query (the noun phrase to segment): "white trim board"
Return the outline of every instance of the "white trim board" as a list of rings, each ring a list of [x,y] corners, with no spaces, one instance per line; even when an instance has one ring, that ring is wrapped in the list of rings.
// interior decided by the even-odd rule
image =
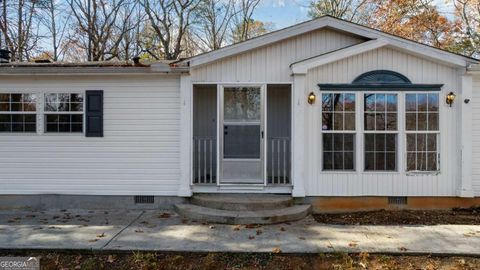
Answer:
[[[320,18],[305,22],[260,36],[249,40],[206,53],[201,54],[179,62],[182,63],[189,63],[189,67],[195,67],[213,62],[217,60],[242,53],[257,48],[309,32],[327,27],[336,30],[348,33],[368,39],[384,39],[391,45],[407,51],[414,54],[457,66],[465,66],[469,63],[477,63],[479,62],[467,57],[455,54],[422,44],[379,31],[363,26],[328,16],[325,16]]]

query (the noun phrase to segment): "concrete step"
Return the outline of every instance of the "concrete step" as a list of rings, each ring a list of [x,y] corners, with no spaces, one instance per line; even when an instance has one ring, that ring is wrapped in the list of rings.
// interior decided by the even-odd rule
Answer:
[[[288,207],[294,204],[293,198],[288,195],[258,194],[196,194],[190,200],[192,204],[205,207],[223,210],[242,211],[253,211],[273,209]]]
[[[299,220],[305,218],[310,213],[311,205],[296,205],[288,207],[268,210],[248,211],[237,211],[216,209],[190,204],[178,204],[174,206],[178,213],[184,217],[195,221],[211,223],[232,224],[272,224],[293,221]]]

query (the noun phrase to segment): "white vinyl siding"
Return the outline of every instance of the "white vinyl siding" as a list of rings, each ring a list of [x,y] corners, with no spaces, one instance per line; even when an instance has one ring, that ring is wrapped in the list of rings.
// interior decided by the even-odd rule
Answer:
[[[292,80],[290,65],[295,62],[353,45],[363,42],[361,38],[328,29],[322,29],[284,40],[274,44],[252,50],[239,55],[234,56],[219,60],[215,62],[203,65],[192,69],[192,81],[197,82],[291,82]]]
[[[472,122],[472,170],[472,184],[475,196],[480,196],[480,74],[474,74],[473,77],[473,92],[471,104],[472,104],[472,115],[473,113]],[[454,101],[458,103],[458,99]]]
[[[180,128],[179,93],[179,77],[167,76],[125,76],[109,76],[45,77],[32,80],[16,78],[0,78],[0,92],[12,92],[39,93],[44,92],[65,93],[66,89],[73,93],[89,90],[104,90],[104,138],[86,138],[83,133],[64,134],[52,133],[28,134],[0,134],[0,147],[2,154],[0,158],[0,194],[73,194],[96,195],[176,195],[178,190],[179,168],[179,132]],[[42,118],[38,123],[44,123]],[[36,110],[43,111],[43,107]]]
[[[306,147],[305,160],[309,163],[305,165],[305,188],[308,196],[458,196],[459,183],[459,165],[458,136],[457,131],[460,124],[456,105],[449,107],[440,98],[440,129],[442,136],[440,136],[441,156],[440,173],[409,175],[404,171],[386,172],[364,172],[360,170],[353,172],[326,172],[321,170],[320,162],[322,150],[319,138],[321,133],[321,102],[312,105],[307,105],[305,118],[306,126],[306,140],[310,144]],[[304,96],[306,97],[310,91],[318,91],[318,84],[337,83],[350,83],[360,75],[366,72],[376,70],[391,70],[402,74],[409,78],[414,84],[444,84],[442,91],[438,94],[442,97],[452,90],[461,89],[460,80],[460,71],[454,68],[389,48],[382,48],[354,56],[310,70],[307,74]],[[405,144],[404,127],[399,125],[398,150],[398,168],[405,168],[406,149]],[[398,123],[404,123],[404,113],[403,100],[398,107]],[[357,145],[357,160],[362,160],[363,148],[363,143]],[[357,114],[357,130],[361,130],[362,115]],[[357,142],[363,142],[363,134],[358,134]],[[357,104],[358,111],[361,111],[362,104]],[[356,167],[364,165],[358,163]],[[403,94],[398,97],[403,99]]]

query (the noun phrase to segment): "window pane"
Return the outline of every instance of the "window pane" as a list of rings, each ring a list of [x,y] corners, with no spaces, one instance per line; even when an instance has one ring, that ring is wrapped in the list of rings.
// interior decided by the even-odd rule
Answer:
[[[386,129],[389,130],[397,130],[397,114],[395,113],[387,113],[387,122]]]
[[[428,94],[428,111],[438,111],[439,107],[439,95],[437,94]]]
[[[344,151],[354,151],[354,134],[344,134]]]
[[[10,104],[8,103],[0,103],[0,111],[10,111]]]
[[[260,88],[250,87],[239,87],[235,88],[224,88],[224,114],[225,120],[260,120],[261,111],[260,108],[261,99],[260,96]]]
[[[417,97],[417,111],[427,111],[427,94],[418,94]]]
[[[426,134],[417,134],[417,141],[416,145],[417,151],[426,151],[426,146],[427,148],[426,141]]]
[[[427,147],[428,151],[437,151],[437,134],[428,134],[427,137]]]
[[[354,170],[354,152],[345,152],[344,157],[344,170]]]
[[[334,162],[333,166],[334,170],[343,170],[343,152],[334,152]]]
[[[11,122],[11,115],[9,114],[0,114],[0,122]]]
[[[334,141],[333,143],[334,147],[334,151],[343,151],[343,134],[334,134]]]
[[[260,125],[225,125],[224,146],[224,158],[240,159],[243,158],[260,158]]]
[[[365,94],[364,102],[365,104],[365,111],[375,111],[375,95],[373,94]]]
[[[345,99],[344,106],[345,107],[345,111],[355,111],[355,94],[346,94],[344,95]]]
[[[385,111],[386,109],[385,103],[386,103],[385,95],[383,94],[376,94],[376,106],[375,108],[377,112]]]
[[[387,97],[387,111],[394,112],[398,111],[397,110],[397,95],[395,94],[388,94]]]
[[[426,157],[426,153],[424,152],[417,152],[417,170],[420,171],[426,171],[426,163],[427,165]]]
[[[10,96],[11,100],[9,101],[17,103],[21,103],[22,99],[22,94],[11,94]]]
[[[408,134],[406,135],[407,141],[407,151],[416,151],[416,134]]]
[[[11,123],[4,123],[0,122],[0,132],[11,132]]]
[[[416,170],[416,153],[407,153],[407,169],[408,171],[412,171]]]
[[[2,102],[9,103],[10,101],[10,94],[0,94],[0,102],[1,102],[4,103]]]
[[[369,113],[367,114],[365,114],[365,121],[364,119],[365,125],[365,130],[375,130],[375,114]]]
[[[323,150],[326,151],[332,151],[333,149],[333,134],[323,134]]]
[[[439,130],[438,115],[438,113],[428,113],[428,130],[433,131]]]
[[[333,105],[334,111],[343,111],[343,95],[341,94],[334,94]]]
[[[395,171],[396,169],[396,154],[394,153],[386,153],[385,160],[386,158],[385,164],[386,162],[385,170],[390,171]]]
[[[386,134],[385,137],[385,150],[388,151],[392,152],[396,152],[396,141],[397,135],[395,134]]]
[[[322,94],[322,110],[325,111],[333,111],[333,104],[332,100],[333,94]]]
[[[333,168],[333,152],[324,152],[323,155],[323,169],[326,170],[332,170]]]
[[[355,113],[345,113],[344,126],[345,130],[355,130]]]
[[[20,103],[11,103],[10,106],[10,110],[13,111],[17,112],[22,110],[22,104]]]
[[[425,113],[418,113],[417,116],[417,130],[427,130],[427,114]]]
[[[36,114],[0,114],[0,132],[36,132]]]
[[[83,102],[83,95],[81,94],[73,93],[75,94],[71,94],[70,97],[70,102],[74,102],[81,103]]]
[[[438,170],[437,165],[437,154],[435,153],[428,153],[427,156],[427,170],[430,171],[436,171]]]
[[[334,119],[333,117],[334,123],[334,130],[343,130],[343,113],[334,113]]]
[[[374,135],[375,145],[375,151],[385,151],[385,134],[376,134]]]
[[[322,130],[332,130],[333,128],[333,113],[323,113],[322,116]]]
[[[83,115],[69,114],[46,114],[45,123],[46,127],[45,128],[46,132],[82,132],[83,126]]]
[[[417,114],[415,113],[406,113],[406,130],[414,130],[418,129],[416,128],[417,118],[416,120]]]
[[[385,159],[385,153],[381,152],[376,152],[375,155],[375,170],[386,170]]]
[[[375,135],[373,134],[365,134],[365,151],[374,151],[375,149]]]
[[[376,130],[385,130],[386,125],[385,124],[385,113],[377,113],[376,116]]]
[[[406,104],[405,105],[406,107],[406,111],[410,111],[415,112],[416,110],[416,94],[407,94],[405,95],[406,101],[405,99]]]

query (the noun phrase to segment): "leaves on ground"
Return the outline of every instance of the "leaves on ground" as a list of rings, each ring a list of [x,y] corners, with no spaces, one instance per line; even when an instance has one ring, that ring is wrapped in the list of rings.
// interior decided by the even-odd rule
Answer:
[[[279,254],[277,253],[282,253],[282,250],[281,249],[277,247],[278,248],[274,248],[272,251],[272,253]]]
[[[172,215],[171,214],[167,212],[165,212],[161,213],[158,217],[159,218],[170,218]]]
[[[102,238],[106,236],[106,235],[107,234],[103,233],[96,236],[99,238]]]
[[[144,231],[139,229],[138,229],[133,232],[140,233],[144,233]]]
[[[399,247],[398,249],[403,252],[406,252],[408,249],[407,248],[402,246],[403,247]]]

